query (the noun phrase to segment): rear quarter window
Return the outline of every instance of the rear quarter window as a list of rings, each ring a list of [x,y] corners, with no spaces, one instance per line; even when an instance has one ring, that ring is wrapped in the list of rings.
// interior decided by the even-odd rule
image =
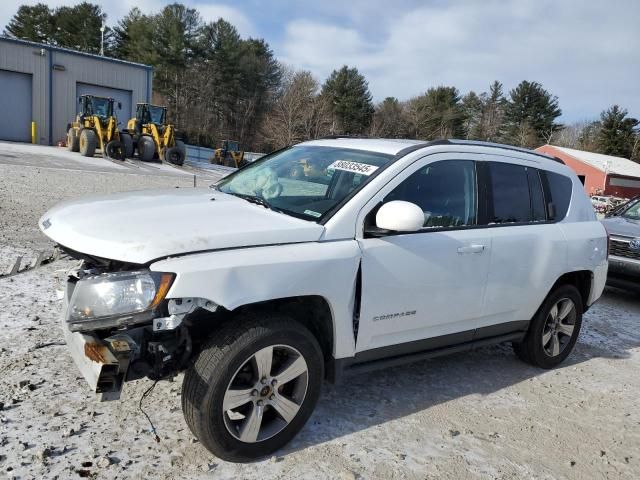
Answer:
[[[544,173],[548,186],[549,199],[547,199],[547,203],[553,203],[555,211],[555,216],[551,220],[560,221],[566,217],[571,199],[572,189],[572,182],[570,178],[564,175],[546,171]]]

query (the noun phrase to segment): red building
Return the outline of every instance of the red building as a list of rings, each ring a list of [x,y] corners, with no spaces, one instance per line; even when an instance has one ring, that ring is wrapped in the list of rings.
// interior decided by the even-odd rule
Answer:
[[[559,158],[579,176],[583,183],[587,194],[611,195],[616,197],[629,198],[640,194],[640,164],[624,158],[611,156],[578,150],[550,145],[544,145],[535,150]]]

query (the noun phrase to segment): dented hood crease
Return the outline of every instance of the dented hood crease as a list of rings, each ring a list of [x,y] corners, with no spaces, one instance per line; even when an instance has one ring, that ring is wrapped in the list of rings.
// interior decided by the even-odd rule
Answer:
[[[199,251],[278,244],[318,241],[325,229],[321,225],[279,213],[230,195],[204,188],[181,189],[150,190],[89,197],[64,202],[57,205],[44,214],[39,221],[40,228],[47,236],[60,245],[85,254],[126,262],[144,264],[156,259]]]

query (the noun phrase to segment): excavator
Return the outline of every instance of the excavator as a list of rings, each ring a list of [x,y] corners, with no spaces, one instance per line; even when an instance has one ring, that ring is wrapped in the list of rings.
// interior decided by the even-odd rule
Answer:
[[[91,95],[81,95],[79,99],[80,111],[73,122],[68,124],[67,141],[67,147],[70,151],[79,152],[84,156],[93,157],[97,148],[101,150],[104,157],[119,160],[124,160],[125,154],[118,129],[116,117],[114,113],[114,99],[110,98]],[[118,101],[118,108],[122,107]]]
[[[167,123],[167,107],[138,102],[136,106],[136,116],[128,121],[127,126],[122,135],[124,139],[126,157],[132,157],[136,148],[140,160],[149,161],[155,158],[180,166],[184,165],[186,150],[184,143],[176,138],[176,130],[174,125]]]
[[[210,163],[231,167],[239,168],[245,165],[244,155],[244,151],[241,151],[239,147],[239,142],[230,140],[223,140],[221,147],[214,150],[214,154],[210,159]]]

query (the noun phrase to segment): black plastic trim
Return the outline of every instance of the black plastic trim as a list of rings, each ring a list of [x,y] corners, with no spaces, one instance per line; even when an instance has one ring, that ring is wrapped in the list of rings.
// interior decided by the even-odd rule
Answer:
[[[522,322],[508,322],[504,328],[498,325],[433,338],[424,340],[375,349],[359,353],[354,357],[334,360],[334,364],[331,370],[331,379],[335,382],[346,376],[363,373],[406,364],[446,355],[472,350],[476,348],[493,345],[505,342],[518,342],[523,340],[529,321]],[[515,327],[517,330],[496,335],[488,335],[493,331],[508,330]],[[465,339],[478,337],[473,340],[465,340]]]

